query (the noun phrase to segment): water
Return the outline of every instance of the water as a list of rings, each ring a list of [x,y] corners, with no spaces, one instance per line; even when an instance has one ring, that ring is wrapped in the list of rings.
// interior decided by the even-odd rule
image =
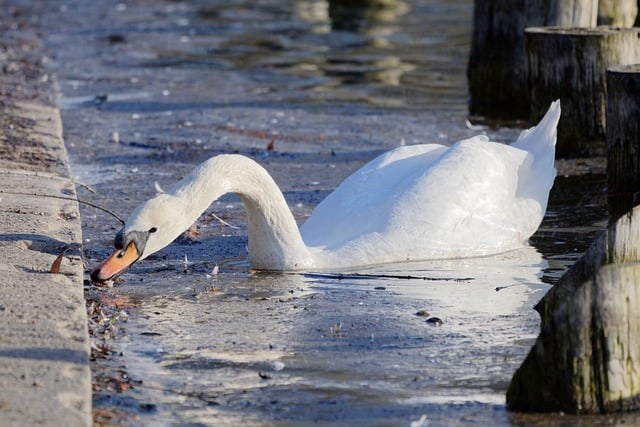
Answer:
[[[126,325],[129,341],[124,347],[129,373],[144,379],[139,398],[163,403],[147,418],[161,424],[170,417],[175,425],[194,423],[229,425],[277,422],[284,425],[313,422],[333,424],[395,424],[419,419],[423,413],[438,424],[461,418],[460,424],[482,423],[499,412],[505,423],[509,415],[504,412],[504,391],[511,374],[536,336],[537,319],[531,307],[549,287],[538,280],[542,259],[532,247],[522,251],[485,259],[394,266],[360,271],[378,277],[313,275],[249,274],[242,271],[221,273],[211,278],[193,271],[188,275],[175,272],[150,280],[145,277],[144,293],[155,291],[143,297],[136,322]],[[434,317],[442,320],[440,327],[425,321]],[[413,279],[391,278],[411,272]]]
[[[484,259],[372,267],[356,275],[252,274],[246,262],[246,216],[238,197],[226,196],[211,206],[190,235],[132,268],[113,289],[87,288],[87,297],[101,303],[108,316],[100,330],[111,352],[94,362],[96,420],[127,425],[489,425],[611,425],[626,419],[511,414],[506,411],[504,397],[510,378],[526,355],[537,334],[539,319],[531,307],[578,257],[605,223],[603,159],[561,162],[545,221],[527,249]],[[518,130],[475,128],[467,124],[466,64],[470,43],[472,0],[394,1],[342,10],[332,2],[275,0],[195,1],[132,0],[120,2],[49,1],[36,12],[60,86],[65,134],[81,196],[125,216],[141,201],[155,194],[154,183],[166,188],[204,159],[226,151],[252,156],[267,168],[282,188],[296,218],[302,222],[320,200],[354,170],[384,150],[403,144],[430,142],[447,143],[482,132],[501,142],[515,139]],[[120,224],[107,214],[83,206],[84,253],[90,267],[106,256]]]

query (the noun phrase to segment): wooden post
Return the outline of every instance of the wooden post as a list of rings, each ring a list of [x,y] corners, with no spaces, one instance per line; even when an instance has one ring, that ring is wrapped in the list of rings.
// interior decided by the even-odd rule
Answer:
[[[529,92],[527,78],[524,32],[526,27],[537,26],[574,26],[578,27],[595,26],[598,0],[474,0],[472,45],[467,72],[471,97],[470,114],[476,120],[495,120],[508,121],[518,119],[529,120]]]
[[[542,13],[544,17],[542,24],[537,24],[535,20],[530,20],[532,25],[570,27],[593,27],[597,25],[598,9],[598,1],[586,0],[548,0],[543,2],[537,1],[528,1],[528,13],[530,17]]]
[[[543,327],[560,305],[572,297],[573,293],[585,282],[592,279],[602,266],[609,264],[632,262],[640,262],[640,206],[636,206],[630,211],[617,219],[615,223],[609,225],[606,231],[596,239],[582,257],[561,277],[559,281],[542,299],[535,308],[540,314]]]
[[[603,155],[605,151],[605,115],[606,69],[611,66],[635,63],[639,58],[639,41],[640,28],[617,28],[601,26],[594,28],[561,28],[557,27],[527,28],[526,33],[526,43],[531,103],[531,120],[535,122],[541,118],[549,103],[556,99],[561,99],[563,106],[563,117],[559,124],[558,133],[557,154],[561,157],[570,157],[592,155]]]
[[[526,18],[524,12],[525,0],[500,1],[496,0],[475,0],[474,5],[472,44],[467,73],[471,98],[469,110],[472,118],[481,119],[512,120],[528,116],[528,92],[526,76],[524,49],[524,29],[526,25]]]
[[[608,161],[607,166],[609,219],[611,223],[640,203],[640,65],[631,65],[610,68],[607,72],[607,97],[606,104],[607,130],[606,134]]]
[[[607,266],[598,271],[594,279],[585,283],[555,312],[522,365],[515,373],[507,393],[507,404],[510,410],[541,411],[559,411],[588,414],[618,412],[640,409],[640,370],[636,369],[640,366],[640,287],[635,285],[640,282],[640,262]]]
[[[638,13],[638,0],[599,0],[598,11],[598,25],[608,25],[618,27],[633,27]]]
[[[608,227],[606,233],[596,240],[582,258],[572,266],[536,307],[542,318],[541,332],[533,348],[513,378],[507,394],[507,403],[510,409],[536,411],[562,411],[574,413],[599,413],[640,409],[640,348],[640,285],[640,215],[640,205]]]

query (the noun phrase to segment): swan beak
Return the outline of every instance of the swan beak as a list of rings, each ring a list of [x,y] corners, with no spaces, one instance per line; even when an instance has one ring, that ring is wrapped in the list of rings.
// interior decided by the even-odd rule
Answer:
[[[140,258],[135,242],[131,241],[126,249],[117,249],[112,255],[91,271],[90,276],[93,282],[103,282],[111,279],[115,277]]]

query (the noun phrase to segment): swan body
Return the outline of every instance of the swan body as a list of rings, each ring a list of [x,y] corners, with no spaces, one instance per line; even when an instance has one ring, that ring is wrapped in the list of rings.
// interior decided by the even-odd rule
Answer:
[[[99,281],[109,279],[137,260],[142,259],[166,246],[188,228],[214,200],[229,192],[238,193],[248,212],[249,260],[252,268],[270,270],[323,270],[404,261],[482,256],[520,248],[537,229],[545,213],[549,193],[556,174],[554,166],[556,129],[560,114],[560,103],[556,100],[537,127],[524,131],[512,145],[490,142],[486,136],[477,136],[448,146],[429,144],[399,147],[383,154],[358,170],[317,206],[300,230],[278,186],[264,168],[249,158],[239,155],[219,155],[204,162],[170,190],[145,202],[134,211],[116,237],[114,254],[92,271],[92,278]]]

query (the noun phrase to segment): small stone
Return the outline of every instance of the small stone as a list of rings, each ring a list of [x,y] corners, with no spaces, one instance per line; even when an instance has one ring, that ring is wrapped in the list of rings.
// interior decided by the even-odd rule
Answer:
[[[264,380],[268,380],[272,378],[269,374],[262,372],[258,372],[259,377]]]
[[[440,318],[436,317],[431,317],[427,319],[426,322],[427,323],[433,326],[440,326],[444,323],[443,322]]]

